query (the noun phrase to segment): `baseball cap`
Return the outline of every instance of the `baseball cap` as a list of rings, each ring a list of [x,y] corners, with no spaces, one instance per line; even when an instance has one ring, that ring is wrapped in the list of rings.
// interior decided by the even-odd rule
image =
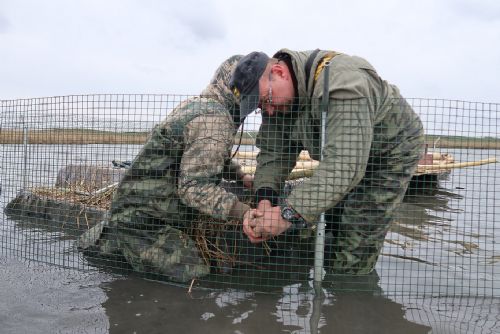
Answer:
[[[270,58],[264,53],[255,51],[245,56],[238,62],[230,81],[230,87],[234,95],[240,98],[240,119],[244,118],[250,113],[258,107],[259,101],[259,81],[266,68],[268,62]]]

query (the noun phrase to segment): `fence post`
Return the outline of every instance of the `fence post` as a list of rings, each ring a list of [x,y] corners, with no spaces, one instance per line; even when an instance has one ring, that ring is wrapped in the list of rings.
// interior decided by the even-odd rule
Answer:
[[[22,116],[23,138],[23,150],[24,152],[22,172],[22,191],[25,191],[27,186],[27,180],[28,150],[28,128],[26,120],[26,110],[23,110]]]
[[[316,294],[320,293],[321,287],[321,283],[323,279],[325,236],[325,214],[322,213],[317,226],[315,244],[314,267],[314,283]],[[322,108],[323,106],[321,125],[321,160],[323,160],[324,151],[324,147],[326,143],[326,125],[327,113],[329,105],[329,70],[330,62],[326,61],[324,67],[324,87],[322,101]]]

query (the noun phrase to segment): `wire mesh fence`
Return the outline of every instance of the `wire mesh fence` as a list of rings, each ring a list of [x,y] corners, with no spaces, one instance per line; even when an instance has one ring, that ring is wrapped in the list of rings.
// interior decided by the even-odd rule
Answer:
[[[500,296],[500,250],[498,246],[500,207],[497,157],[500,151],[499,105],[445,100],[418,99],[378,101],[385,109],[362,100],[333,104],[323,120],[320,101],[309,101],[312,112],[294,111],[272,115],[255,113],[248,116],[242,126],[228,109],[237,108],[206,97],[171,95],[86,95],[1,101],[1,205],[2,209],[1,254],[84,270],[102,269],[181,284],[212,288],[236,286],[264,292],[297,282],[311,282],[319,269],[323,284],[339,290],[370,290],[393,295]],[[322,220],[326,229],[318,238],[318,224]],[[318,251],[324,257],[318,270]]]

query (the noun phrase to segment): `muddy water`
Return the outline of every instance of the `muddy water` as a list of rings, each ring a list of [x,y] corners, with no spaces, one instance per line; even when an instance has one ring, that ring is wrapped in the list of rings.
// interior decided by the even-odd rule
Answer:
[[[500,333],[500,254],[499,241],[500,197],[499,166],[490,165],[456,171],[441,183],[443,188],[429,196],[408,198],[400,211],[399,218],[388,236],[377,270],[369,282],[360,282],[363,291],[358,290],[354,281],[339,282],[329,276],[319,299],[307,279],[276,286],[268,293],[255,293],[252,289],[235,287],[216,290],[199,289],[189,292],[187,288],[149,281],[92,267],[72,249],[73,237],[63,233],[28,227],[1,216],[0,235],[0,333],[343,333]],[[67,163],[69,151],[47,146],[43,152],[38,152],[28,164],[32,168],[27,181],[50,184],[55,178],[55,171]],[[4,150],[2,164],[2,209],[17,192],[23,180],[19,157]],[[81,149],[81,162],[107,158],[114,147],[101,148],[96,158],[96,147]],[[462,160],[476,160],[492,155],[500,156],[499,152],[467,151]],[[51,158],[36,163],[49,154]],[[453,152],[458,159],[461,152]]]
[[[129,277],[116,277],[103,273],[87,273],[40,264],[30,264],[2,258],[0,263],[3,269],[0,275],[2,284],[0,310],[1,333],[262,333],[498,333],[500,304],[498,299],[480,297],[400,298],[365,292],[335,293],[326,289],[324,299],[316,300],[312,289],[299,285],[284,286],[280,293],[258,294],[243,290],[231,289],[220,291],[206,291],[198,290],[190,292],[185,288]]]
[[[313,291],[296,286],[285,286],[280,294],[257,294],[247,291],[232,290],[211,292],[198,290],[190,293],[184,288],[128,277],[114,277],[100,273],[87,273],[58,269],[42,264],[29,264],[2,259],[3,270],[0,277],[4,285],[1,295],[0,318],[3,333],[200,333],[257,333],[263,331],[267,333],[289,332],[304,333],[312,332],[316,329],[323,333],[366,333],[371,330],[375,333],[428,333],[430,328],[406,319],[403,305],[384,297],[362,293],[335,295],[327,294],[315,311]],[[314,312],[318,312],[316,324],[311,324]]]

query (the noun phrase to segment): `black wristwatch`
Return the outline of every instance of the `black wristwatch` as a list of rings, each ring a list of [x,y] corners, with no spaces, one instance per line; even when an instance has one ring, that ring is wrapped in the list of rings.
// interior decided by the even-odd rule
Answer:
[[[281,217],[289,222],[293,225],[290,227],[300,229],[307,228],[307,224],[305,220],[290,206],[286,205],[281,205]]]

